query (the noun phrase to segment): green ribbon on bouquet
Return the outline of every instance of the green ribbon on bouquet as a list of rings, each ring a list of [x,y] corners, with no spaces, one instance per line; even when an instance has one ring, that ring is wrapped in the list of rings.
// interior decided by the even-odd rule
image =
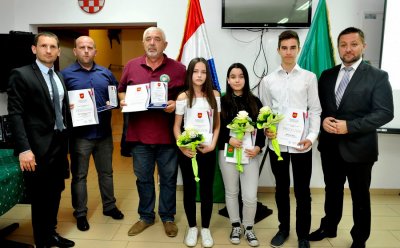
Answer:
[[[253,122],[246,111],[239,111],[237,115],[227,127],[229,129],[236,134],[236,138],[241,141],[242,141],[244,136],[246,132],[253,132],[254,130]],[[235,148],[236,152],[236,156],[237,160],[236,169],[241,173],[244,171],[243,166],[241,163],[242,157],[242,149],[244,148]]]
[[[275,153],[278,157],[277,161],[281,161],[284,159],[281,156],[280,148],[277,138],[273,138],[272,140],[271,138],[271,143]],[[269,130],[272,132],[276,133],[276,126],[274,125],[270,125]]]
[[[191,159],[192,164],[192,168],[194,176],[195,181],[197,182],[201,181],[200,180],[198,176],[198,164],[196,158],[196,153]],[[196,151],[196,146],[199,144],[196,144],[197,142],[191,144],[191,149],[192,151]]]
[[[242,163],[241,165],[242,155],[242,148],[234,148],[236,149],[237,161],[236,167],[237,171],[240,171],[238,172],[243,173],[244,169]],[[245,132],[236,132],[237,135],[236,138],[242,141],[244,136]]]
[[[271,108],[269,106],[265,106],[260,109],[259,114],[256,121],[258,130],[259,129],[268,129],[272,132],[276,134],[277,130],[276,125],[277,124],[284,118],[284,114],[273,113]],[[278,161],[282,161],[283,159],[281,156],[280,147],[277,139],[275,138],[270,140],[275,153],[278,157]]]
[[[201,143],[203,143],[205,140],[204,136],[194,128],[192,127],[186,127],[184,132],[179,136],[176,143],[178,147],[183,147],[191,149],[192,151],[196,151],[196,147]],[[193,172],[195,181],[199,183],[198,170],[198,164],[196,159],[196,155],[194,155],[191,159]]]

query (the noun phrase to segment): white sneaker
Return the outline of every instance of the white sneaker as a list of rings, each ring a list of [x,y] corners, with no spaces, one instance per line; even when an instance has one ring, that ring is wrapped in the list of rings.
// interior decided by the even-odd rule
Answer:
[[[248,243],[251,247],[255,247],[259,246],[259,242],[255,234],[253,229],[245,229],[244,235],[246,240],[247,240]]]
[[[232,227],[232,230],[230,236],[230,241],[231,243],[236,245],[240,244],[240,241],[242,230],[240,226],[238,227]]]
[[[193,247],[197,245],[198,233],[198,228],[196,227],[192,227],[188,229],[185,239],[184,243],[189,247]]]
[[[202,246],[206,248],[211,248],[213,245],[214,244],[213,239],[211,235],[211,233],[209,229],[207,228],[202,228],[201,232],[202,242]]]

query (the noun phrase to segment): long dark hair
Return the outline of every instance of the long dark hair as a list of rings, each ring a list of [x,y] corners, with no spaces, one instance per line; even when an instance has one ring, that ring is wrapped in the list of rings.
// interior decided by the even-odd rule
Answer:
[[[193,80],[192,82],[194,70],[196,64],[201,62],[202,63],[206,66],[206,77],[205,82],[202,86],[202,89],[201,89],[205,96],[211,108],[215,109],[217,108],[217,104],[214,96],[212,79],[207,61],[203,58],[199,57],[191,60],[188,66],[185,78],[185,84],[187,89],[187,93],[189,101],[189,106],[192,107],[195,96],[193,84]]]
[[[239,110],[240,110],[233,98],[234,97],[234,93],[228,82],[230,73],[233,69],[238,68],[236,69],[241,69],[244,77],[245,82],[244,85],[243,90],[242,88],[243,93],[241,97],[243,98],[244,102],[248,107],[249,111],[249,115],[253,118],[257,116],[259,111],[255,96],[253,94],[250,89],[249,77],[248,72],[246,68],[243,64],[239,63],[234,63],[228,68],[226,80],[226,91],[225,100],[228,106],[232,106],[231,110],[236,112],[234,113],[229,113],[235,115]],[[224,118],[226,118],[228,114],[226,110],[222,111],[221,112],[221,116],[222,114]]]
[[[214,111],[214,123],[215,125],[215,120],[217,113],[217,104],[214,93],[214,87],[212,82],[212,78],[208,64],[207,60],[201,57],[196,57],[198,58],[193,58],[190,62],[187,68],[185,79],[185,87],[186,85],[189,107],[192,107],[195,96],[193,84],[193,75],[194,69],[196,64],[201,62],[205,65],[206,69],[206,78],[201,90],[204,94],[206,99],[210,106]]]

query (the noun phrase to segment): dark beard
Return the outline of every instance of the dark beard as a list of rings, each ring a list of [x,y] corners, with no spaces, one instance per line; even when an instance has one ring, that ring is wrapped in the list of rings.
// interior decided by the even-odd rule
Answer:
[[[345,60],[344,57],[340,57],[343,63],[348,64],[352,64],[359,60],[361,58],[361,54],[360,56],[357,56],[348,61]]]

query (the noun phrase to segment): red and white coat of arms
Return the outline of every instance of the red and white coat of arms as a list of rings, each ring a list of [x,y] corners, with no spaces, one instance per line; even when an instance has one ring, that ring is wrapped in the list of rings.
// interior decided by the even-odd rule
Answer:
[[[98,12],[104,7],[105,1],[106,0],[78,0],[79,5],[82,10],[88,13],[93,14]]]

